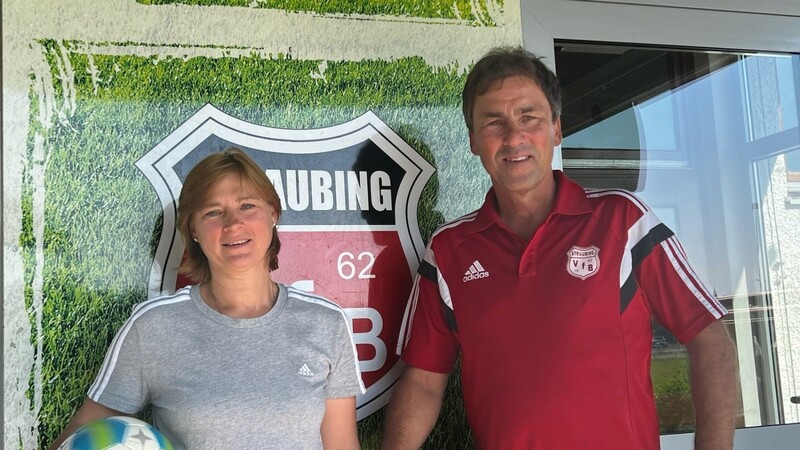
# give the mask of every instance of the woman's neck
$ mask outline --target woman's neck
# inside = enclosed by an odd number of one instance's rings
[[[276,302],[278,291],[278,287],[271,279],[268,273],[261,277],[251,277],[232,279],[225,277],[214,277],[209,281],[202,284],[200,288],[201,297],[210,307],[227,316],[235,318],[250,318],[259,317],[270,311]]]

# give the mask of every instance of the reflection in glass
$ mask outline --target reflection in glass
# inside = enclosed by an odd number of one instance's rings
[[[740,400],[739,427],[800,422],[800,407],[788,399],[800,394],[800,178],[800,132],[798,126],[800,71],[800,56],[637,48],[579,42],[556,42],[556,70],[564,89],[562,124],[564,139],[562,149],[564,171],[587,187],[622,187],[636,192],[680,238],[697,273],[732,313],[724,319],[737,347],[741,385]],[[662,433],[693,431],[694,426],[685,350],[667,331],[654,325],[652,372]]]

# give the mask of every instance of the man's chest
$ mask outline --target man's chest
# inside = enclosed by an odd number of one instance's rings
[[[496,233],[479,234],[466,245],[462,245],[452,251],[450,262],[441,269],[442,283],[449,294],[458,329],[458,337],[492,334],[496,335],[498,329],[519,330],[544,336],[556,336],[568,333],[570,326],[579,324],[586,329],[606,329],[619,321],[620,301],[620,268],[624,264],[627,252],[623,243],[613,235],[584,227],[552,228],[546,233],[536,235],[526,244]]]

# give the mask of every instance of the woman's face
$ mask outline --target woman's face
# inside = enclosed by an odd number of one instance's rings
[[[273,230],[277,215],[273,206],[260,196],[250,183],[242,180],[238,174],[228,174],[213,185],[206,201],[191,217],[191,236],[197,241],[208,260],[212,278],[228,273],[233,274],[246,272],[252,270],[262,271],[268,268],[267,251],[271,242]]]

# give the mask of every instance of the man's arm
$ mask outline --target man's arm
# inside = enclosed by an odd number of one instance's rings
[[[708,326],[686,345],[689,354],[691,386],[696,415],[695,450],[712,450],[723,449],[730,450],[733,446],[734,422],[738,405],[738,379],[736,369],[735,349],[724,325],[720,319]]]
[[[438,373],[407,366],[394,389],[385,421],[381,449],[386,450],[417,449],[421,447],[436,423],[439,413],[449,374]]]
[[[55,450],[73,433],[82,426],[92,421],[108,417],[117,416],[131,416],[130,414],[126,414],[97,403],[87,397],[82,405],[75,414],[63,431],[51,445],[49,450]]]

